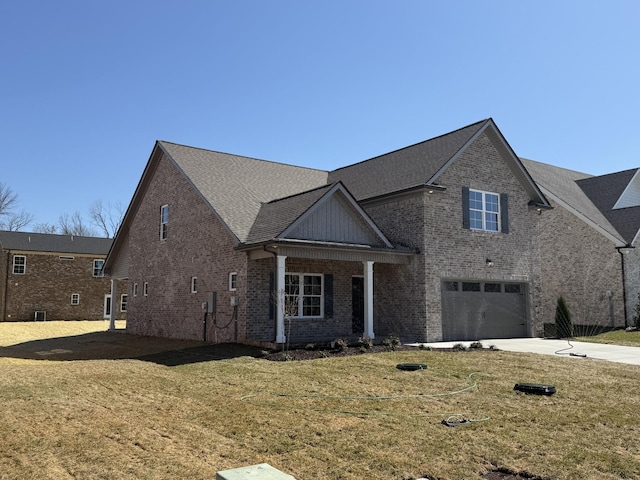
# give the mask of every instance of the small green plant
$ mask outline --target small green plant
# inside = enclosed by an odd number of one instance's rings
[[[561,295],[557,301],[556,312],[555,316],[556,330],[556,336],[559,338],[573,338],[573,327],[570,312],[563,297]]]
[[[469,349],[482,349],[484,348],[483,344],[479,341],[474,341],[476,342],[472,342],[469,346]]]
[[[638,293],[637,302],[635,308],[635,314],[633,318],[634,323],[636,329],[640,329],[640,293]]]
[[[421,350],[425,350],[430,351],[432,350],[432,347],[423,343],[421,343],[418,348]]]
[[[399,337],[397,335],[391,334],[384,339],[382,343],[388,348],[392,351],[395,351],[401,344]]]
[[[359,347],[360,345],[361,350],[366,350],[370,349],[373,345],[373,341],[371,338],[365,337],[360,337],[358,341]]]
[[[452,348],[455,351],[467,351],[468,348],[462,343],[457,343],[453,345]]]
[[[305,347],[306,350],[315,350],[316,348],[316,347],[315,343],[307,343]]]

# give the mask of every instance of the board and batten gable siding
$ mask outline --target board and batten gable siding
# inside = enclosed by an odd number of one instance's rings
[[[374,231],[363,221],[361,216],[340,192],[328,198],[317,207],[294,228],[287,232],[286,238],[356,244],[384,247],[385,245]]]
[[[216,324],[227,328],[214,328],[213,317],[208,318],[209,326],[207,333],[207,341],[235,341],[236,321],[230,322],[234,312],[230,297],[235,296],[239,301],[237,315],[238,340],[243,340],[245,332],[246,254],[234,250],[235,240],[208,205],[171,161],[164,156],[159,162],[129,229],[129,285],[138,284],[138,295],[130,298],[127,330],[135,334],[199,340],[204,337],[202,303],[207,301],[207,292],[217,292]],[[169,205],[167,239],[160,241],[160,210],[163,205]],[[237,291],[229,291],[229,272],[237,272]],[[191,293],[191,277],[197,277],[197,293]],[[144,283],[148,284],[148,295],[143,295]]]

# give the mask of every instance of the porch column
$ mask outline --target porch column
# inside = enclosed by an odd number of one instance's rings
[[[275,287],[276,295],[276,343],[285,343],[286,340],[284,332],[285,331],[284,324],[285,296],[285,262],[287,256],[277,255],[276,260],[276,283]]]
[[[371,261],[363,262],[364,266],[364,336],[373,340],[375,337],[373,326],[373,266],[374,262]]]
[[[117,280],[112,277],[111,280],[111,299],[110,316],[109,314],[110,321],[109,330],[116,330],[115,323],[116,317],[117,297],[118,294],[117,289]]]

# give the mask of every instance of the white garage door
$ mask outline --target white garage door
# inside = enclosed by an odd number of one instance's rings
[[[442,307],[443,341],[474,340],[496,338],[514,338],[527,336],[526,306],[525,295],[527,284],[499,282],[485,282],[465,280],[442,281]]]

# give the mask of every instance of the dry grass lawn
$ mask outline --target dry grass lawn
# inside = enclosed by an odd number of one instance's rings
[[[552,479],[600,479],[640,478],[640,367],[593,360],[488,351],[451,352],[414,350],[295,362],[272,362],[250,356],[256,350],[226,346],[204,346],[200,343],[132,337],[123,333],[106,332],[107,322],[51,322],[22,324],[0,323],[0,439],[0,479],[215,479],[216,471],[265,462],[299,479],[414,479],[422,476],[441,479],[476,479],[496,467]],[[512,390],[518,382],[554,384],[558,392],[552,396],[525,395]],[[410,372],[396,369],[398,363],[425,363],[428,369]],[[454,415],[472,422],[449,428],[440,422]]]

